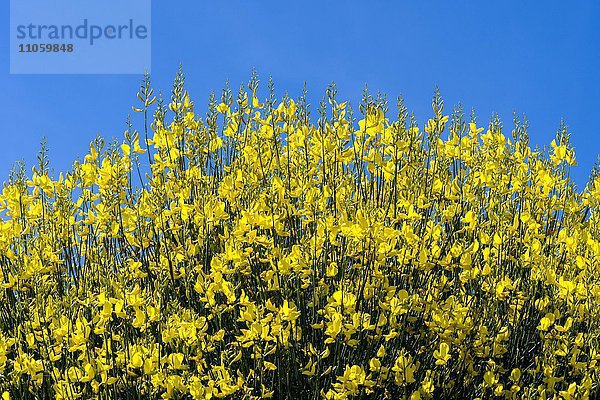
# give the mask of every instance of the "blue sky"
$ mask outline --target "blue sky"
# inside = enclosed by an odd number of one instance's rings
[[[328,83],[336,81],[340,96],[356,104],[366,83],[372,91],[384,91],[391,100],[401,93],[421,124],[429,117],[431,96],[437,83],[448,108],[459,102],[469,111],[474,106],[480,123],[486,123],[493,112],[499,113],[510,131],[513,111],[526,114],[530,122],[531,144],[543,146],[550,143],[562,117],[569,126],[579,165],[574,170],[575,181],[583,187],[599,153],[600,89],[600,5],[593,1],[498,2],[434,1],[305,2],[239,1],[218,2],[190,1],[171,2],[154,0],[152,7],[152,79],[155,89],[168,93],[179,64],[183,64],[188,89],[199,111],[203,113],[211,89],[218,93],[227,79],[235,89],[248,80],[252,67],[256,68],[264,84],[271,75],[280,94],[286,91],[296,98],[306,81],[313,105],[322,97]],[[52,166],[56,172],[68,169],[73,160],[84,156],[92,139],[97,135],[121,138],[141,81],[141,75],[9,75],[9,31],[0,29],[0,107],[2,144],[0,148],[0,181],[5,180],[13,161],[24,158],[29,168],[33,165],[43,134],[47,138]],[[5,1],[0,9],[0,20],[7,28],[9,20],[9,2]]]

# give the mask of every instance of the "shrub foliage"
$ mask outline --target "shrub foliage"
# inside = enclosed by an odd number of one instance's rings
[[[497,116],[484,128],[458,108],[448,114],[437,90],[432,100],[433,115],[421,129],[400,98],[393,118],[386,98],[365,92],[357,113],[337,99],[333,84],[311,116],[306,97],[276,99],[272,83],[261,103],[256,75],[237,94],[226,88],[219,99],[211,95],[206,116],[199,116],[184,87],[184,74],[178,72],[169,102],[155,97],[147,76],[138,94],[144,125],[138,132],[129,123],[123,142],[107,144],[99,137],[91,143],[90,152],[67,173],[51,176],[44,146],[31,176],[21,167],[14,169],[0,196],[0,390],[5,398],[108,399],[158,399],[265,398],[292,399],[549,398],[582,399],[598,397],[600,312],[600,250],[599,217],[600,181],[594,172],[587,187],[578,192],[568,173],[575,160],[566,126],[561,125],[551,146],[542,150],[529,148],[526,120],[516,118],[509,134]]]

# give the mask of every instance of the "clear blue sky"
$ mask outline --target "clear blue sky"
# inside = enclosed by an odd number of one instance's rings
[[[385,91],[391,100],[401,93],[422,124],[430,114],[430,101],[435,85],[439,86],[448,108],[460,101],[467,110],[474,106],[481,122],[487,122],[492,112],[498,112],[510,130],[513,110],[527,115],[531,126],[531,143],[543,146],[551,141],[562,117],[571,130],[579,166],[575,168],[575,179],[582,187],[600,151],[600,24],[600,5],[594,1],[513,1],[493,2],[439,1],[422,2],[410,1],[322,1],[316,2],[229,1],[225,2],[189,1],[170,2],[154,0],[152,11],[152,78],[155,89],[168,93],[179,64],[183,64],[187,77],[187,86],[200,111],[204,111],[209,91],[219,92],[227,79],[234,88],[249,79],[252,66],[256,68],[264,83],[272,75],[279,92],[298,97],[306,80],[314,105],[319,101],[329,81],[337,82],[340,96],[356,104],[366,82],[373,91]],[[4,1],[0,11],[0,20],[5,27],[0,32],[0,107],[2,143],[0,147],[0,181],[4,181],[13,162],[23,158],[31,168],[43,134],[47,137],[53,169],[57,172],[67,169],[75,159],[84,155],[96,134],[121,138],[142,77],[133,75],[10,75],[8,53],[9,1]]]

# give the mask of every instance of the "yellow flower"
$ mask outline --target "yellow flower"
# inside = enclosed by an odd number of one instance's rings
[[[123,142],[95,139],[83,160],[55,178],[48,169],[44,148],[31,174],[19,166],[0,192],[0,384],[4,399],[26,391],[44,398],[71,399],[94,397],[192,398],[303,397],[303,387],[326,399],[398,397],[409,398],[530,397],[597,398],[600,283],[596,272],[600,251],[600,179],[594,175],[587,186],[577,191],[569,175],[576,158],[564,125],[546,152],[530,148],[526,122],[516,119],[510,137],[496,116],[481,129],[458,109],[448,116],[437,90],[423,132],[400,99],[397,114],[389,111],[384,97],[367,94],[354,112],[336,97],[337,89],[330,85],[317,117],[305,98],[259,101],[257,76],[236,94],[225,88],[220,98],[211,97],[206,118],[197,115],[180,71],[168,102],[156,101],[146,76],[138,95],[141,103],[134,111],[148,111],[142,143],[135,127],[128,129]]]
[[[441,343],[440,344],[439,349],[434,351],[433,355],[436,360],[435,364],[438,365],[445,365],[451,357],[450,353],[449,355],[450,348],[448,344],[444,342],[443,342]]]

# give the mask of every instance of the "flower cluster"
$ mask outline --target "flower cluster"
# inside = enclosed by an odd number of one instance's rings
[[[585,399],[599,396],[600,362],[600,179],[594,171],[589,184],[580,192],[569,178],[569,167],[576,163],[567,128],[562,124],[550,148],[532,150],[528,143],[527,122],[516,117],[508,135],[497,117],[485,129],[458,108],[447,116],[439,92],[433,96],[433,115],[421,129],[400,99],[393,120],[384,97],[364,94],[358,113],[337,100],[334,85],[312,116],[305,97],[276,99],[272,85],[266,98],[260,101],[256,75],[236,95],[226,88],[219,99],[211,95],[206,115],[199,115],[184,86],[184,75],[178,73],[168,103],[154,96],[147,76],[138,95],[142,105],[133,109],[147,121],[139,132],[129,125],[123,142],[107,144],[98,137],[83,160],[55,178],[50,174],[44,148],[31,175],[16,167],[0,196],[0,392],[5,398],[106,399],[110,398],[189,399],[243,398],[312,399],[544,398]]]

